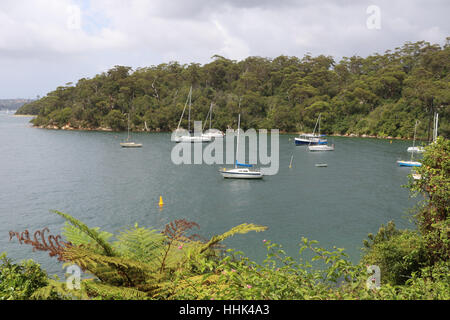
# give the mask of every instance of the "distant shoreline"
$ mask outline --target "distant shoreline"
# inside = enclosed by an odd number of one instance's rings
[[[39,126],[33,126],[31,127],[35,128],[53,130],[81,131],[87,131],[110,132],[115,132],[119,133],[122,132],[126,132],[126,130],[116,131],[110,128],[105,127],[89,128],[78,128],[72,127],[68,125],[61,127],[55,125]],[[359,135],[351,133],[352,134],[328,134],[325,136],[334,137],[338,137],[361,138],[382,139],[387,140],[414,140],[411,138],[405,138],[393,137],[389,136],[383,137],[376,136],[363,134]],[[171,133],[170,131],[150,130],[134,130],[130,132],[137,132],[160,133]],[[285,135],[296,135],[305,134],[302,132],[280,132],[280,134]],[[16,116],[30,117],[34,117],[31,115],[18,115]],[[417,139],[415,140],[422,141],[428,141],[423,139]]]

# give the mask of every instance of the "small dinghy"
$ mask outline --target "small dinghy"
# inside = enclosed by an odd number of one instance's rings
[[[314,165],[317,167],[325,167],[329,166],[325,163],[318,163]]]

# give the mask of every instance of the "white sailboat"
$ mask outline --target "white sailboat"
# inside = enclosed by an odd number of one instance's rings
[[[205,127],[209,116],[209,129],[201,135],[203,136],[201,137],[218,138],[223,138],[224,134],[223,132],[217,129],[213,129],[211,126],[212,118],[212,113],[213,103],[211,102],[210,108],[207,116],[205,122],[203,129],[203,131]]]
[[[419,122],[417,119],[414,129],[413,145],[412,147],[408,147],[407,150],[408,152],[412,152],[423,153],[425,151],[424,147],[420,146],[415,146],[416,132],[417,127],[419,123]]]
[[[179,135],[174,136],[174,141],[178,143],[183,142],[192,142],[190,143],[199,142],[211,142],[212,138],[211,137],[200,135],[202,136],[191,136],[190,133],[190,118],[191,110],[192,86],[191,86],[188,97],[187,99],[181,116],[176,130],[175,132],[179,132],[181,123],[187,104],[189,103],[188,120],[188,130],[187,134],[183,129],[183,134]]]
[[[129,141],[130,137],[130,124],[129,126],[130,120],[130,116],[128,112],[128,132],[126,142],[120,143],[121,147],[126,148],[137,148],[142,147],[142,144]]]
[[[408,160],[398,160],[397,163],[399,166],[408,167],[420,167],[422,164],[420,162],[416,161],[413,160],[414,156],[414,152],[415,151],[411,152],[411,158],[408,162]],[[419,122],[417,121],[416,121],[414,134],[413,143],[413,147],[415,146],[416,130],[416,128]]]
[[[261,171],[253,169],[249,169],[253,166],[252,165],[244,164],[240,164],[237,160],[239,149],[240,122],[240,115],[239,113],[238,124],[238,131],[237,140],[236,157],[235,164],[234,168],[230,169],[223,168],[219,171],[224,178],[243,179],[260,179],[264,177]]]

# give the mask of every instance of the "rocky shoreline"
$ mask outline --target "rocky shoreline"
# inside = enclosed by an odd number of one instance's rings
[[[55,130],[83,131],[92,131],[113,132],[122,132],[120,131],[115,131],[110,128],[106,127],[87,128],[79,127],[73,127],[68,124],[62,127],[59,127],[55,125],[37,126],[32,126],[35,128]],[[386,136],[380,136],[370,135],[364,134],[360,135],[352,133],[348,134],[341,134],[335,133],[333,134],[329,134],[326,136],[335,137],[333,136],[340,137],[344,137],[367,138],[377,139],[396,140],[412,140],[412,138],[406,138]],[[140,130],[133,130],[133,132],[141,132],[160,133],[165,131],[157,130],[147,130],[144,129]],[[296,135],[303,134],[303,132],[279,132],[282,134],[294,134]],[[170,133],[169,131],[165,133]],[[420,139],[415,139],[420,141]]]

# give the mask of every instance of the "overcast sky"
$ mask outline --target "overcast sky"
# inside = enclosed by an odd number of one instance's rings
[[[363,57],[377,52],[381,54],[402,45],[406,42],[424,40],[442,45],[450,34],[450,0],[375,0],[371,1],[359,0],[302,0],[224,0],[218,1],[204,0],[0,0],[0,98],[34,98],[38,95],[43,96],[57,87],[84,77],[92,77],[117,65],[126,65],[134,68],[155,65],[169,61],[208,63],[215,53],[239,61],[249,56],[260,56],[274,58],[280,55],[303,57],[305,53],[331,55],[338,61],[344,56],[358,55]]]

